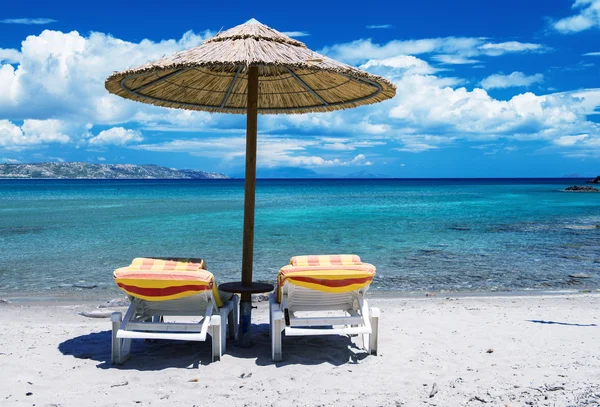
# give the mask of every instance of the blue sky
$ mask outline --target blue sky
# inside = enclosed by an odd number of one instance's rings
[[[581,175],[590,176],[600,174],[600,0],[503,1],[499,2],[430,0],[420,2],[374,1],[366,3],[303,2],[301,7],[263,1],[256,4],[205,5],[200,2],[180,2],[166,9],[163,2],[140,1],[83,3],[63,1],[9,2],[0,9],[0,162],[85,161],[96,163],[147,163],[239,175],[243,173],[244,117],[163,109],[121,99],[104,91],[104,80],[111,72],[132,67],[196,45],[219,31],[242,23],[252,17],[307,44],[309,48],[392,80],[399,87],[395,99],[376,105],[326,114],[259,117],[258,176],[288,173],[342,176],[363,171],[393,177],[509,177]]]

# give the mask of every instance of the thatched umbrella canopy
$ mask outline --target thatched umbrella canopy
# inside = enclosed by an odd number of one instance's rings
[[[258,114],[325,112],[375,103],[391,98],[395,95],[395,86],[388,81],[309,50],[303,43],[287,36],[253,19],[245,23],[220,33],[196,47],[161,59],[136,68],[113,74],[106,81],[106,89],[110,92],[125,98],[160,106],[214,112],[246,114],[248,105],[248,78],[252,66],[258,69]]]
[[[326,112],[380,102],[395,96],[395,86],[387,80],[333,60],[310,50],[301,42],[291,38],[251,18],[245,23],[218,34],[196,47],[126,71],[115,73],[107,78],[105,86],[108,91],[125,98],[165,107],[214,112],[247,114],[246,176],[242,273],[242,285],[252,287],[252,274],[256,165],[257,113],[270,114]],[[242,295],[242,302],[250,302],[250,294]]]

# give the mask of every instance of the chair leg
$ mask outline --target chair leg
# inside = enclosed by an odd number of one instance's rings
[[[233,310],[228,314],[228,322],[229,340],[236,340],[238,335],[238,323],[239,301],[239,297],[235,294],[232,299],[233,306]]]
[[[217,361],[221,359],[222,353],[221,326],[222,323],[220,315],[213,315],[211,318],[211,326],[209,327],[210,331],[212,346],[212,362]]]
[[[370,320],[372,332],[370,336],[370,342],[369,346],[371,355],[377,355],[378,345],[378,333],[380,312],[379,308],[373,307],[370,314]]]
[[[273,295],[271,295],[270,302],[270,325],[272,348],[272,359],[275,363],[282,360],[282,333],[284,329],[284,318],[283,314],[280,309],[279,304],[275,300]]]
[[[130,354],[131,339],[121,339],[117,337],[118,329],[119,331],[122,321],[122,312],[115,312],[111,314],[112,332],[111,360],[112,364],[121,364],[129,358]]]
[[[221,348],[221,352],[224,353],[226,352],[227,329],[230,323],[228,316],[232,314],[228,307],[222,307],[219,312],[221,321],[220,328]]]

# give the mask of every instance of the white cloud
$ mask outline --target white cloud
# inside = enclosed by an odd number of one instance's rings
[[[438,69],[432,67],[424,60],[408,55],[399,55],[382,59],[372,59],[360,66],[361,69],[368,70],[378,69],[379,67],[392,68],[397,72],[394,73],[407,74],[418,74],[427,75],[432,74],[438,71]]]
[[[480,84],[485,89],[487,89],[517,87],[528,87],[536,83],[541,83],[545,77],[540,73],[533,75],[526,75],[521,72],[515,71],[508,75],[496,74],[491,75],[482,80]]]
[[[492,43],[487,43],[478,47],[485,55],[492,56],[499,56],[508,53],[540,52],[545,52],[549,50],[549,48],[545,46],[540,44],[530,43],[525,43],[514,41],[508,41],[510,42]]]
[[[393,25],[389,24],[380,24],[378,25],[369,25],[365,26],[365,28],[370,29],[389,29],[393,28]]]
[[[510,53],[520,53],[533,52],[537,53],[546,52],[549,48],[541,44],[525,43],[514,41],[497,43],[489,42],[486,38],[476,37],[445,37],[441,38],[435,38],[412,40],[393,40],[383,44],[373,43],[371,39],[362,39],[346,43],[332,45],[324,48],[321,52],[334,58],[350,63],[360,63],[372,59],[381,59],[390,58],[400,55],[443,54],[447,60],[452,56],[468,59],[482,55],[489,56],[498,56]]]
[[[104,79],[114,71],[129,68],[163,56],[198,44],[211,33],[205,32],[199,35],[188,31],[180,40],[165,40],[158,42],[143,40],[138,43],[124,41],[103,33],[93,32],[85,37],[75,31],[64,33],[45,29],[41,34],[28,36],[23,42],[20,50],[2,50],[2,56],[9,55],[11,59],[18,59],[18,64],[14,67],[9,64],[0,64],[0,111],[0,117],[10,117],[16,120],[23,119],[45,119],[51,117],[68,121],[77,121],[81,123],[110,124],[129,121],[136,115],[142,113],[149,115],[153,113],[164,114],[164,109],[125,100],[110,94],[104,89]]]
[[[8,120],[0,120],[0,146],[7,150],[13,150],[18,151],[40,145],[51,143],[66,143],[70,141],[70,137],[64,133],[65,125],[60,120],[48,119],[50,120],[25,120],[20,127]]]
[[[600,151],[598,125],[586,120],[588,115],[598,113],[600,89],[593,89],[544,95],[527,92],[505,100],[494,99],[482,88],[465,88],[465,79],[443,76],[448,71],[409,54],[429,54],[434,57],[450,56],[454,58],[473,59],[510,53],[547,51],[543,45],[517,42],[493,42],[485,38],[446,37],[375,44],[369,39],[327,47],[331,54],[351,62],[363,62],[361,68],[386,76],[399,86],[396,98],[380,104],[326,114],[261,116],[260,127],[264,133],[259,143],[261,166],[299,165],[306,166],[367,165],[368,159],[356,159],[369,142],[413,152],[439,149],[461,139],[488,141],[504,138],[524,140],[545,140],[557,148],[570,148],[585,144],[587,149]],[[208,34],[199,35],[189,32],[178,40],[127,42],[98,32],[83,36],[76,32],[65,33],[46,30],[39,35],[27,37],[19,50],[2,50],[4,57],[18,62],[0,64],[0,117],[7,117],[0,138],[0,145],[16,150],[51,143],[73,142],[75,146],[83,146],[89,141],[88,147],[141,141],[141,135],[125,129],[140,127],[144,131],[197,131],[210,137],[206,139],[179,140],[135,147],[151,151],[190,151],[194,154],[242,161],[245,153],[244,117],[240,115],[222,115],[159,108],[122,99],[106,92],[103,81],[112,71],[127,68],[197,44]],[[570,147],[553,143],[561,137],[589,134],[587,138]],[[94,136],[89,133],[91,124],[113,127]],[[36,120],[44,123],[45,132],[34,129]],[[61,126],[52,128],[52,119]]]
[[[10,63],[10,64],[19,62],[21,56],[20,52],[14,49],[4,49],[0,48],[0,63]]]
[[[89,139],[89,143],[93,145],[116,145],[121,146],[132,143],[137,142],[141,142],[143,138],[140,132],[136,130],[128,129],[121,127],[114,127],[107,130],[102,131],[96,136]]]
[[[564,34],[574,33],[584,31],[596,27],[600,27],[600,0],[576,0],[572,7],[578,13],[554,22],[553,27],[556,30]]]
[[[471,64],[475,64],[481,62],[481,61],[475,59],[458,56],[441,54],[443,55],[439,55],[433,56],[433,59],[443,64],[456,65]]]
[[[553,141],[555,142],[554,143],[561,146],[572,146],[583,140],[587,139],[589,136],[588,134],[581,134],[583,135],[569,136],[562,136]]]
[[[8,19],[4,19],[0,20],[0,23],[9,24],[35,25],[43,25],[52,23],[57,22],[57,20],[46,18],[10,18]]]
[[[331,139],[325,138],[321,140],[317,138],[309,139],[304,139],[288,137],[278,137],[263,135],[259,135],[257,150],[257,166],[262,167],[296,166],[305,167],[365,166],[372,165],[372,162],[367,160],[364,154],[358,154],[352,158],[324,157],[308,153],[308,149],[319,149],[332,150],[324,147],[330,145]],[[141,150],[159,152],[172,152],[186,153],[196,156],[216,158],[243,163],[245,155],[245,137],[216,137],[201,139],[177,140],[161,143],[136,145],[129,148]]]
[[[582,54],[582,56],[600,56],[600,52],[587,52],[589,53]]]
[[[309,36],[311,35],[307,32],[303,31],[287,31],[281,33],[290,37],[304,37]]]

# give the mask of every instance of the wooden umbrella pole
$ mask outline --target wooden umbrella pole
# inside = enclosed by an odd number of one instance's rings
[[[253,255],[254,231],[255,205],[256,173],[257,132],[258,76],[258,67],[254,66],[248,68],[247,114],[246,157],[245,182],[245,193],[243,239],[242,268],[242,285],[248,287],[252,286]],[[241,293],[240,312],[240,343],[243,347],[249,341],[245,334],[249,331],[251,321],[251,293]]]

